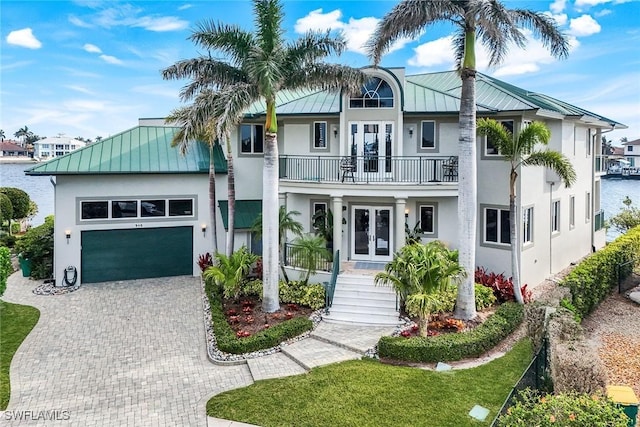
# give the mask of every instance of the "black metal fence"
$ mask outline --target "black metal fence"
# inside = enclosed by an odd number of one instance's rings
[[[302,251],[298,245],[288,243],[285,244],[284,259],[285,265],[296,268],[307,268],[307,264],[308,260],[306,259],[307,255]],[[314,259],[316,271],[331,271],[332,261],[319,255]]]
[[[416,156],[405,157],[372,155],[339,157],[335,156],[309,156],[287,155],[279,158],[280,179],[293,181],[316,182],[373,183],[410,183],[423,184],[458,181],[458,162],[456,156],[446,157]]]
[[[541,392],[551,392],[550,387],[548,355],[548,344],[545,338],[541,347],[535,355],[533,359],[517,383],[512,389],[492,423],[492,427],[497,426],[498,417],[507,412],[508,408],[514,405],[517,401],[519,392],[528,388],[533,390],[537,390]]]
[[[622,263],[617,266],[618,286],[618,292],[622,293],[640,284],[640,276],[637,272],[635,275],[636,280],[631,278],[636,270],[640,265],[640,256],[626,262]]]

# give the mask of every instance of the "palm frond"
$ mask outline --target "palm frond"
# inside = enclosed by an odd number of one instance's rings
[[[473,2],[476,8],[475,12],[477,20],[477,38],[488,50],[490,54],[489,66],[493,66],[499,64],[504,60],[508,51],[509,41],[514,42],[519,48],[524,46],[525,38],[511,19],[509,11],[503,4],[496,0]]]
[[[219,51],[227,56],[234,64],[239,65],[248,54],[254,44],[254,37],[252,33],[247,32],[238,26],[221,23],[217,23],[213,21],[204,21],[198,25],[189,38],[197,45],[201,46],[209,50]]]
[[[450,21],[456,24],[455,17],[462,15],[462,10],[458,2],[448,0],[440,1],[403,0],[392,9],[380,22],[366,45],[368,55],[374,64],[379,64],[382,56],[398,38],[415,38],[424,31],[424,27],[437,21]]]
[[[303,36],[288,44],[285,52],[284,67],[289,70],[293,68],[297,69],[301,69],[307,64],[312,64],[319,60],[332,55],[341,55],[346,47],[346,43],[342,35],[332,36],[330,31],[323,32],[313,31],[309,31]]]
[[[342,90],[349,94],[358,94],[370,76],[359,70],[351,67],[335,64],[319,63],[315,63],[295,72],[288,73],[285,77],[283,88],[290,89],[295,89],[306,88],[314,90],[326,90],[333,91]]]
[[[510,132],[498,121],[491,119],[482,118],[477,120],[477,130],[479,134],[491,139],[497,147],[500,154],[510,159],[515,158],[514,154],[515,150],[514,138],[511,132]]]
[[[282,23],[284,18],[284,13],[281,5],[278,0],[254,0],[254,11],[255,17],[254,22],[256,30],[256,39],[260,48],[267,56],[271,56],[272,52],[282,50],[284,32],[282,27]]]
[[[531,30],[536,38],[540,39],[543,45],[548,48],[553,56],[559,58],[564,58],[568,57],[569,51],[569,42],[565,34],[561,32],[553,18],[547,15],[529,10],[517,9],[510,10],[514,24]]]
[[[552,169],[562,180],[566,187],[571,187],[576,180],[576,173],[570,161],[562,154],[556,151],[548,150],[546,151],[538,151],[533,153],[525,159],[524,158],[522,164],[526,166],[543,166]]]

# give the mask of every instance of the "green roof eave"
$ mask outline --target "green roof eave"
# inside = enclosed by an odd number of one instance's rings
[[[235,200],[235,214],[234,229],[249,229],[251,228],[262,211],[262,200]],[[228,230],[228,200],[219,200],[218,204],[222,218],[225,230]]]

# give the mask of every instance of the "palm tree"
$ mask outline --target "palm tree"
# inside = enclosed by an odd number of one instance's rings
[[[178,124],[181,128],[174,136],[172,142],[172,146],[177,146],[182,154],[185,154],[193,141],[205,141],[209,148],[209,203],[211,232],[214,256],[218,253],[216,209],[216,196],[214,154],[215,137],[210,121],[198,114],[200,112],[191,107],[182,107],[171,112],[165,120],[169,123],[173,123]]]
[[[571,163],[562,153],[552,150],[536,151],[536,144],[547,145],[551,135],[550,131],[544,123],[533,121],[515,136],[496,120],[483,118],[478,121],[477,127],[479,133],[491,139],[504,159],[510,163],[509,196],[510,222],[511,260],[514,294],[517,302],[523,304],[518,258],[520,243],[518,236],[518,219],[516,205],[516,185],[519,171],[521,167],[532,166],[543,166],[551,169],[563,180],[565,187],[569,187],[576,181],[576,173]]]
[[[356,93],[367,79],[363,72],[350,67],[330,64],[321,61],[328,56],[341,54],[345,48],[345,42],[342,37],[333,37],[329,33],[309,32],[299,39],[289,42],[285,41],[282,26],[284,15],[282,6],[278,0],[253,0],[255,32],[248,32],[235,25],[212,22],[202,22],[189,38],[197,45],[209,51],[215,51],[223,57],[219,60],[210,55],[180,61],[162,71],[165,79],[191,78],[192,82],[183,88],[181,94],[184,99],[189,99],[205,88],[216,89],[221,105],[226,106],[223,112],[217,119],[217,132],[221,135],[229,135],[248,108],[257,101],[266,106],[263,178],[263,250],[264,268],[263,311],[273,312],[279,309],[278,290],[278,188],[279,170],[277,136],[276,100],[279,91],[288,89],[339,90],[343,89]]]
[[[476,97],[475,93],[476,59],[475,51],[476,37],[490,52],[490,66],[499,64],[507,55],[509,42],[513,42],[517,47],[524,47],[525,37],[519,27],[530,28],[554,57],[568,57],[569,47],[568,40],[557,27],[553,19],[541,13],[520,9],[508,9],[497,0],[441,0],[437,1],[403,0],[388,13],[379,24],[368,44],[370,56],[375,64],[379,63],[382,55],[398,38],[407,37],[414,38],[422,34],[424,28],[442,22],[451,22],[456,28],[453,43],[457,67],[461,78],[461,87],[459,121],[459,168],[466,172],[459,177],[458,192],[458,215],[460,260],[466,271],[474,271],[475,263],[477,188],[476,141]],[[469,275],[459,288],[455,315],[466,320],[476,316],[473,275]]]
[[[25,126],[14,133],[14,137],[22,139],[25,138],[31,133],[28,128],[29,127],[25,125]]]
[[[5,131],[2,129],[0,129],[0,141],[4,141],[5,135]]]
[[[289,283],[289,279],[285,267],[285,261],[284,257],[285,251],[286,237],[289,232],[301,238],[303,230],[303,225],[292,217],[302,215],[297,211],[287,211],[285,206],[280,206],[279,211],[279,224],[278,228],[279,244],[279,264],[284,279],[286,283]],[[252,226],[252,230],[258,237],[262,237],[262,226],[263,224],[262,213],[260,213]]]
[[[385,266],[385,271],[377,274],[374,279],[376,284],[391,285],[405,304],[409,314],[419,316],[420,335],[426,336],[430,314],[438,309],[439,300],[438,294],[458,283],[465,277],[465,272],[458,262],[458,253],[447,249],[442,242],[435,241],[425,244],[413,244],[404,246],[394,256],[393,260]]]

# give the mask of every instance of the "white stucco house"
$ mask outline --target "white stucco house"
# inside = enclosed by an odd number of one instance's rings
[[[629,141],[622,143],[623,149],[623,153],[625,160],[629,162],[629,167],[640,168],[640,138],[635,140]]]
[[[62,135],[60,135],[53,137],[49,137],[33,142],[34,150],[34,158],[42,160],[46,160],[62,156],[85,146],[85,142],[78,140],[74,138],[66,137]]]
[[[277,106],[280,162],[279,203],[302,213],[299,218],[307,231],[312,231],[312,217],[317,210],[333,211],[333,249],[340,249],[341,262],[383,263],[392,259],[393,253],[405,244],[405,223],[412,229],[419,220],[423,241],[438,239],[455,249],[457,242],[457,211],[458,177],[467,171],[457,169],[460,80],[455,71],[405,76],[404,68],[368,68],[372,78],[358,97],[322,91],[280,92]],[[65,267],[75,266],[83,283],[171,274],[198,274],[197,257],[210,249],[207,180],[208,151],[196,142],[185,158],[169,145],[175,128],[166,126],[163,119],[141,119],[138,127],[28,170],[29,175],[55,175],[56,209],[55,242],[55,276],[60,281]],[[518,244],[522,282],[534,285],[605,244],[605,233],[600,205],[600,179],[604,172],[600,143],[603,131],[625,125],[548,96],[528,91],[480,73],[477,77],[477,116],[494,118],[516,132],[533,120],[544,121],[552,133],[550,148],[564,153],[572,162],[579,178],[574,186],[566,189],[556,176],[543,168],[526,168],[519,172],[517,205],[521,221]],[[510,276],[510,251],[508,193],[509,166],[486,138],[478,138],[478,207],[477,265]],[[236,192],[236,247],[245,244],[260,253],[260,242],[247,230],[261,209],[264,105],[256,104],[246,112],[244,121],[232,136],[235,160]],[[218,230],[225,230],[227,189],[224,154],[219,147],[216,152],[218,212]],[[219,233],[219,247],[224,247],[224,232]]]

